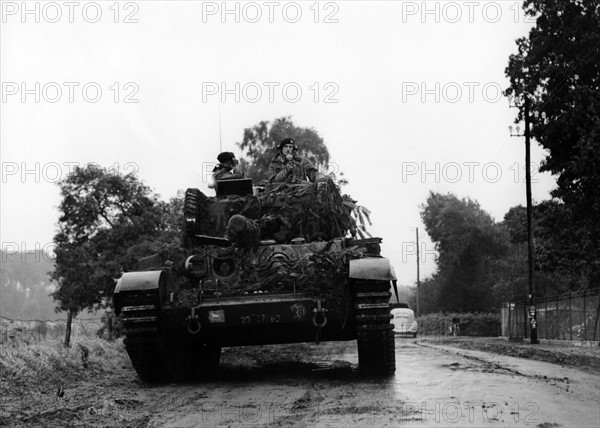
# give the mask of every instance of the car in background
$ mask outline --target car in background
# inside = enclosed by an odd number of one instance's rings
[[[400,303],[396,304],[390,304],[391,308],[392,322],[394,326],[394,332],[399,335],[411,335],[412,337],[416,337],[418,332],[418,324],[415,319],[414,311],[409,308],[407,304]]]

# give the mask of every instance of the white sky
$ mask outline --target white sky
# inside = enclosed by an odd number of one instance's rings
[[[344,190],[372,211],[372,235],[383,237],[383,253],[392,260],[400,283],[410,285],[416,280],[415,227],[419,227],[423,256],[421,279],[435,272],[433,249],[418,215],[429,191],[446,192],[474,199],[499,222],[510,207],[525,203],[524,138],[510,138],[508,128],[517,113],[497,91],[509,85],[503,74],[510,54],[516,52],[515,39],[527,34],[532,24],[525,21],[518,1],[447,2],[355,1],[319,2],[227,2],[228,9],[239,12],[222,16],[223,2],[176,1],[80,2],[72,7],[62,2],[26,2],[32,13],[23,14],[23,3],[3,1],[0,37],[2,95],[0,127],[2,172],[1,194],[1,238],[3,250],[50,248],[58,215],[59,192],[55,182],[69,171],[70,163],[118,166],[124,173],[135,170],[140,178],[167,199],[186,187],[197,187],[211,195],[203,180],[203,162],[214,162],[219,151],[219,107],[222,119],[222,149],[236,152],[245,127],[289,114],[296,125],[315,128],[324,138],[333,161],[351,182]],[[547,174],[534,174],[533,200],[547,199],[555,181]],[[219,106],[219,94],[209,92],[222,83],[231,91]],[[534,142],[531,159],[538,165],[544,154]],[[97,102],[93,102],[98,87],[103,91]],[[123,102],[128,95],[138,103]],[[69,101],[69,87],[73,88],[73,101]]]

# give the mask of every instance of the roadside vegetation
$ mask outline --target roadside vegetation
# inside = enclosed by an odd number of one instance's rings
[[[71,347],[66,347],[60,342],[39,342],[6,344],[0,347],[0,372],[3,380],[0,384],[0,395],[8,394],[10,389],[25,387],[29,389],[38,387],[52,385],[57,389],[72,381],[93,378],[102,374],[120,369],[125,364],[129,365],[121,340],[111,342],[101,339],[83,343],[77,342]]]

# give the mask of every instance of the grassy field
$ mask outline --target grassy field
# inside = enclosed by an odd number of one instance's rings
[[[5,345],[0,347],[0,372],[4,381],[1,389],[7,384],[12,386],[22,383],[30,386],[52,382],[67,382],[71,380],[92,377],[100,373],[114,370],[128,361],[121,341],[111,342],[100,339],[94,342],[83,343],[76,343],[68,349],[62,343],[51,343],[41,342],[15,345]]]

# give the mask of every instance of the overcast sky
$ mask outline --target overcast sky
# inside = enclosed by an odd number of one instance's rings
[[[383,238],[383,253],[392,261],[401,284],[412,285],[416,279],[415,227],[422,237],[422,278],[435,272],[434,252],[420,219],[420,208],[431,190],[474,199],[499,222],[510,207],[525,203],[524,138],[511,138],[508,129],[517,113],[499,93],[509,85],[503,74],[510,54],[516,51],[514,39],[526,35],[531,27],[517,1],[417,2],[388,1],[284,2],[207,2],[192,1],[78,2],[26,2],[3,2],[0,38],[2,95],[0,132],[2,168],[1,199],[1,236],[3,250],[50,248],[58,217],[59,192],[56,182],[67,174],[71,165],[93,162],[134,173],[167,200],[180,189],[196,186],[208,194],[206,176],[221,149],[241,154],[235,144],[241,141],[244,127],[289,114],[296,125],[317,129],[330,151],[333,170],[342,170],[350,183],[343,190],[372,211],[372,234]],[[545,153],[534,143],[531,156],[534,164],[533,200],[545,200],[554,186],[553,177],[535,172]]]

